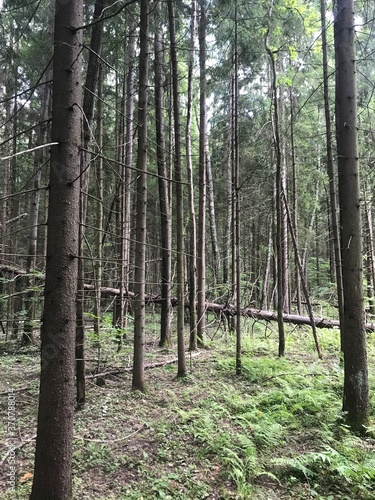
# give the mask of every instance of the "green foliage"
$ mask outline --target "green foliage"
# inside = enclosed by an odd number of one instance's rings
[[[93,330],[87,330],[86,336],[92,346],[96,347],[100,345],[102,356],[113,356],[116,354],[120,336],[121,334],[126,339],[127,330],[123,330],[117,327],[113,326],[111,315],[108,314],[101,318],[100,329],[100,333],[99,337]],[[85,316],[90,319],[96,319],[95,315],[91,313],[85,313]],[[130,315],[128,318],[128,323],[132,323],[133,319]]]
[[[298,474],[310,482],[315,484],[314,488],[317,493],[325,488],[346,494],[354,493],[362,498],[372,498],[375,490],[375,457],[366,450],[362,441],[350,435],[335,443],[336,448],[325,444],[320,452],[309,452],[293,457],[274,458],[271,462],[275,467],[275,473],[279,472],[280,477],[290,477],[292,481]]]

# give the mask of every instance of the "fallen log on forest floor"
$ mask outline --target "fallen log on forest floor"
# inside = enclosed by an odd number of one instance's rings
[[[241,310],[241,315],[244,317],[267,321],[277,321],[277,312],[262,310],[251,308],[245,308]],[[231,305],[224,305],[213,303],[206,303],[206,310],[213,312],[216,314],[223,314],[229,316],[235,316],[236,312],[235,306]],[[293,314],[283,313],[283,318],[285,322],[300,325],[311,325],[310,317]],[[325,318],[315,317],[314,321],[316,328],[337,328],[340,326],[338,320],[327,319]],[[375,331],[375,324],[366,323],[365,326],[366,331]]]
[[[206,311],[214,313],[218,318],[225,317],[234,317],[236,314],[236,307],[231,304],[222,304],[210,302],[206,302]],[[247,307],[241,310],[241,315],[244,317],[267,321],[277,321],[277,312],[256,309]],[[310,317],[293,314],[288,314],[284,313],[283,316],[285,322],[298,325],[311,325]],[[340,321],[318,317],[313,319],[317,328],[338,328]],[[116,288],[102,287],[100,292],[104,295],[111,295],[115,296],[120,294],[120,290]],[[146,294],[146,304],[160,304],[162,299],[158,296]],[[365,328],[367,332],[375,331],[375,324],[371,323],[366,323]],[[84,284],[84,290],[89,291],[95,291],[94,285]],[[125,293],[125,297],[132,299],[134,298],[134,292],[129,292]],[[177,305],[177,300],[172,297],[171,302],[172,306]],[[185,306],[189,308],[188,302]]]

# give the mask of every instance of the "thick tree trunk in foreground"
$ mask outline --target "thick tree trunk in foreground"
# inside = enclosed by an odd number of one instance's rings
[[[359,181],[359,167],[357,133],[357,95],[355,53],[354,4],[353,0],[338,0],[336,6],[335,31],[334,35],[336,59],[336,123],[339,187],[343,288],[344,298],[343,349],[344,353],[344,380],[343,411],[347,412],[347,423],[354,429],[361,429],[367,423],[369,411],[369,396],[364,309],[362,241],[361,200]]]
[[[78,257],[79,244],[78,240],[80,183],[79,178],[80,166],[81,114],[81,59],[82,31],[75,32],[67,27],[83,25],[83,0],[64,3],[56,2],[54,49],[52,124],[52,142],[59,142],[51,151],[50,185],[45,295],[42,331],[40,391],[34,479],[30,500],[69,500],[72,493],[72,447],[74,404],[74,359]]]

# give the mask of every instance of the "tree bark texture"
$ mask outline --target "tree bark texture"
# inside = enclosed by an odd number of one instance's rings
[[[182,377],[186,376],[185,345],[184,340],[184,244],[183,225],[184,221],[183,202],[182,167],[181,160],[181,135],[180,112],[178,89],[178,67],[176,41],[175,12],[173,2],[169,0],[168,3],[169,21],[171,48],[172,82],[173,104],[173,108],[175,139],[174,168],[176,187],[176,224],[177,228],[176,237],[176,247],[177,251],[176,262],[177,288],[177,338],[178,360],[178,371],[177,376]]]
[[[45,298],[41,336],[41,373],[34,478],[30,500],[66,500],[71,498],[72,490],[71,470],[74,405],[74,354],[76,319],[76,304],[79,243],[78,239],[80,180],[80,149],[82,117],[81,108],[81,69],[82,31],[75,32],[70,27],[83,25],[83,0],[77,0],[64,3],[56,1],[55,8],[52,120],[52,142],[59,143],[52,147],[50,174]]]
[[[273,113],[272,117],[274,132],[274,145],[276,156],[276,186],[275,190],[276,226],[276,236],[275,234],[276,246],[277,278],[277,302],[278,318],[279,340],[279,356],[284,356],[285,352],[285,336],[283,315],[285,306],[285,263],[284,255],[285,245],[284,246],[286,234],[283,229],[283,204],[282,200],[283,184],[282,168],[283,170],[279,123],[279,104],[277,88],[277,77],[274,53],[269,48],[267,44],[267,34],[265,42],[267,51],[270,58],[271,66]]]
[[[189,225],[189,263],[188,267],[189,277],[189,303],[195,303],[196,299],[197,277],[196,275],[197,271],[196,267],[197,261],[197,244],[196,223],[194,193],[194,181],[192,155],[191,132],[193,94],[193,69],[194,69],[196,10],[196,0],[191,0],[191,7],[190,34],[190,45],[188,75],[188,95],[186,125],[186,164],[188,187]],[[190,312],[190,333],[189,350],[197,350],[197,330],[196,311],[194,307]]]
[[[330,209],[333,243],[334,251],[335,273],[337,292],[340,323],[343,324],[344,313],[343,304],[342,271],[340,241],[338,215],[336,179],[334,173],[334,166],[332,146],[332,124],[329,99],[329,84],[327,43],[326,9],[325,4],[326,0],[321,0],[320,4],[321,8],[322,42],[323,72],[323,81],[324,103],[326,131],[326,155],[327,171],[329,182],[329,191]],[[341,350],[343,346],[342,332],[340,332],[341,342]]]
[[[197,315],[197,334],[199,341],[203,341],[205,326],[205,300],[206,278],[206,174],[206,151],[207,133],[206,129],[207,125],[206,104],[206,26],[207,22],[206,15],[206,0],[201,1],[199,28],[199,57],[200,79],[200,98],[199,139],[199,201],[197,237],[197,298],[198,302]]]
[[[145,391],[144,368],[145,318],[145,305],[146,227],[147,189],[147,165],[148,149],[147,138],[148,86],[148,68],[149,60],[148,37],[149,15],[148,9],[149,5],[148,0],[140,0],[141,9],[140,16],[140,40],[138,118],[138,146],[137,167],[138,171],[136,187],[137,202],[136,200],[135,259],[134,290],[135,294],[134,303],[134,342],[132,390]]]
[[[339,183],[342,267],[344,303],[343,343],[344,357],[344,382],[343,409],[347,414],[348,423],[355,429],[361,428],[367,422],[369,410],[368,376],[364,314],[362,243],[361,200],[359,180],[359,165],[357,135],[357,103],[354,5],[353,0],[338,0],[336,6],[336,16],[334,26],[334,34],[336,61],[336,125]]]
[[[160,324],[160,347],[164,347],[169,345],[171,341],[171,333],[170,329],[171,317],[171,308],[170,304],[171,294],[171,267],[172,261],[171,257],[172,233],[169,193],[170,193],[169,184],[167,180],[168,175],[166,163],[165,146],[164,111],[163,84],[163,59],[162,30],[160,21],[158,16],[155,33],[154,46],[155,57],[154,62],[155,88],[155,112],[157,161],[159,178],[158,179],[161,232],[161,292],[162,300]],[[160,14],[160,5],[156,13]]]
[[[103,27],[102,23],[98,23],[93,26],[91,34],[90,47],[83,99],[83,146],[85,151],[82,154],[80,181],[81,186],[80,199],[80,224],[79,245],[80,243],[79,255],[83,257],[85,227],[87,211],[87,198],[89,178],[90,161],[91,157],[86,152],[92,139],[92,127],[94,111],[94,99],[98,81]],[[84,267],[84,259],[80,258],[78,264],[78,283],[77,306],[76,345],[76,376],[77,402],[80,407],[85,403],[85,365],[84,342],[84,298],[83,289],[85,268]],[[95,21],[100,17],[105,6],[106,0],[97,0],[95,4],[93,19]]]

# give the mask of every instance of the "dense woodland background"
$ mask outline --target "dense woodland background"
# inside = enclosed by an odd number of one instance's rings
[[[270,50],[274,57],[279,111],[278,137],[283,173],[290,211],[306,282],[318,315],[337,317],[336,306],[335,266],[326,154],[326,132],[320,6],[313,2],[278,2],[272,5],[238,3],[238,8],[220,1],[207,4],[206,51],[206,78],[207,148],[205,155],[207,197],[206,202],[206,296],[208,301],[224,303],[233,301],[233,192],[233,148],[238,147],[238,193],[240,207],[241,305],[268,310],[276,308],[275,216],[275,191],[276,155]],[[49,1],[4,4],[1,18],[3,43],[2,72],[2,255],[2,332],[14,338],[41,319],[41,295],[45,256],[50,114],[50,100],[53,10]],[[134,113],[138,94],[138,6],[133,3],[109,19],[86,30],[82,53],[85,65],[90,61],[84,86],[85,100],[95,100],[84,120],[86,149],[90,150],[88,187],[83,249],[84,283],[94,286],[100,274],[100,285],[118,289],[121,277],[125,291],[133,291],[136,203],[135,196],[137,141],[137,117]],[[160,181],[164,179],[169,195],[173,189],[172,172],[174,136],[172,105],[170,45],[166,3],[152,8],[149,39],[150,74],[149,78],[146,277],[146,292],[160,298],[162,274],[161,207]],[[181,166],[184,191],[184,266],[189,269],[190,239],[188,189],[191,182],[196,214],[199,200],[199,52],[195,25],[194,46],[190,38],[192,5],[176,1],[176,47],[178,60],[181,131]],[[373,188],[374,184],[372,108],[373,86],[372,63],[372,10],[368,3],[358,2],[356,31],[361,181],[364,234],[364,263],[367,315],[374,314]],[[304,312],[292,241],[288,235],[286,311]],[[165,176],[158,174],[158,160],[155,100],[156,88],[154,33],[158,34],[163,122],[163,165]],[[334,76],[333,17],[328,5],[327,24],[328,79],[329,103],[332,119],[334,114]],[[175,264],[175,197],[172,193],[170,202],[172,278]],[[113,299],[106,294],[101,301],[101,312],[105,314],[112,312]],[[95,315],[93,294],[88,294],[84,312]],[[93,5],[88,1],[85,7],[86,24],[92,21]],[[191,157],[186,156],[188,117],[190,121]],[[188,101],[189,76],[193,88],[192,103]],[[99,61],[101,66],[99,81],[93,68]],[[234,102],[234,79],[236,75],[238,101]],[[234,139],[234,106],[238,130]],[[190,160],[192,168],[191,177],[187,169]],[[118,312],[114,322],[121,326]],[[176,295],[170,278],[171,294]]]
[[[290,209],[298,235],[299,250],[310,293],[318,302],[335,304],[334,254],[332,240],[328,175],[326,171],[326,127],[324,111],[321,24],[319,6],[313,2],[276,3],[272,6],[237,4],[237,58],[234,62],[235,6],[212,1],[207,8],[206,104],[208,120],[206,163],[207,177],[206,296],[211,301],[230,302],[232,298],[231,261],[233,129],[233,106],[237,105],[240,224],[242,304],[267,309],[275,309],[275,174],[276,164],[274,120],[272,108],[272,74],[268,48],[275,54],[279,107],[279,137]],[[3,332],[18,336],[20,320],[40,320],[40,282],[44,267],[48,173],[48,147],[34,150],[36,146],[48,143],[52,45],[52,7],[49,2],[14,2],[2,11],[3,60],[3,124],[2,157],[11,157],[2,161],[2,214]],[[85,283],[94,284],[96,265],[101,264],[101,286],[118,288],[121,263],[120,252],[122,230],[126,230],[126,288],[133,289],[134,269],[135,173],[137,117],[132,115],[129,123],[129,100],[137,105],[138,44],[137,7],[134,3],[95,28],[102,29],[100,89],[84,87],[86,100],[100,94],[100,103],[86,120],[89,149],[97,154],[91,156],[84,245]],[[364,263],[368,315],[373,313],[373,282],[372,207],[373,203],[372,114],[372,12],[367,4],[358,3],[357,31],[359,124],[364,232]],[[187,175],[186,134],[189,66],[191,54],[190,27],[192,10],[189,4],[176,2],[177,44],[181,110],[182,173],[186,197],[190,180],[196,206],[198,202],[199,73],[197,40],[193,49],[193,98],[191,114],[192,179]],[[150,65],[149,108],[147,232],[147,293],[160,297],[161,263],[160,203],[155,116],[155,78],[152,61]],[[150,28],[150,59],[154,59],[152,43],[155,24],[159,23],[164,132],[164,149],[167,184],[171,191],[173,133],[171,103],[171,76],[167,9],[162,3],[158,22],[153,15]],[[287,310],[302,311],[297,289],[294,253],[289,242],[288,291]],[[332,18],[329,8],[327,16],[327,38],[330,111],[334,113],[334,60]],[[186,267],[189,255],[188,203],[186,198],[184,222]],[[86,39],[82,54],[87,64],[89,58],[97,59],[90,47],[90,31],[85,29]],[[235,62],[237,66],[238,102],[234,103],[233,86]],[[86,21],[90,23],[93,13],[89,1],[86,6]],[[124,155],[129,153],[129,137],[133,137],[132,162]],[[104,296],[102,310],[109,308],[112,300]],[[86,312],[93,312],[93,301],[88,298]],[[124,184],[127,204],[124,208],[123,194]]]
[[[77,404],[82,409],[85,402],[85,336],[93,334],[99,360],[109,328],[119,353],[134,334],[134,368],[132,389],[144,391],[144,349],[148,313],[158,311],[158,347],[169,348],[178,343],[178,376],[186,376],[185,348],[193,351],[205,344],[211,320],[236,337],[236,373],[241,374],[243,316],[277,321],[278,337],[273,350],[281,356],[287,354],[283,321],[310,323],[319,358],[323,356],[316,327],[344,324],[343,287],[341,265],[345,202],[353,197],[338,193],[340,135],[343,105],[338,98],[344,79],[338,79],[341,47],[356,50],[354,75],[357,103],[353,157],[360,160],[360,213],[360,244],[356,235],[346,240],[345,247],[360,249],[361,270],[353,290],[361,289],[359,297],[353,295],[353,303],[361,319],[359,344],[363,347],[364,322],[373,331],[375,311],[374,186],[373,124],[374,118],[374,6],[368,1],[355,2],[355,26],[349,29],[352,45],[334,39],[334,25],[341,10],[354,8],[346,0],[334,6],[323,1],[278,0],[273,2],[179,1],[77,2],[75,19],[65,1],[3,1],[0,13],[1,61],[1,132],[0,317],[3,346],[39,344],[39,328],[53,323],[52,300],[43,301],[43,291],[53,287],[46,264],[62,233],[69,237],[65,218],[56,211],[55,183],[79,186],[73,241],[79,246],[67,256],[77,263],[73,298],[75,315]],[[62,51],[60,68],[56,56],[58,22],[74,41],[75,51],[68,68]],[[71,161],[66,169],[57,160],[61,152],[59,134],[67,135],[66,144],[79,144],[79,155],[69,152]],[[66,73],[83,83],[72,102],[63,99]],[[67,109],[79,115],[75,122],[64,121]],[[365,346],[356,358],[362,371],[365,361]],[[358,420],[367,423],[368,399]],[[70,272],[61,265],[54,282]],[[357,183],[358,172],[353,170],[353,185]],[[341,350],[346,346],[341,329]],[[61,107],[60,132],[57,105]],[[70,15],[71,25],[62,24]]]

